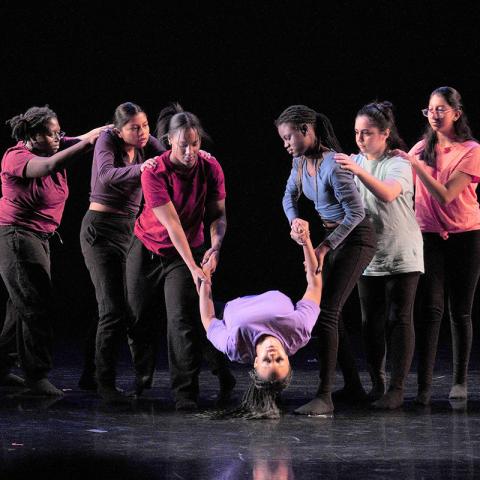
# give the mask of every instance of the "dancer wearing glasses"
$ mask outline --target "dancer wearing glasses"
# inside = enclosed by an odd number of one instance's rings
[[[34,394],[60,397],[64,393],[49,382],[47,375],[52,366],[51,352],[52,336],[51,328],[53,299],[50,266],[50,253],[49,240],[55,233],[60,223],[68,193],[67,178],[65,168],[75,155],[83,152],[95,142],[104,127],[97,128],[83,135],[73,138],[64,137],[56,114],[48,107],[32,107],[25,112],[12,118],[7,122],[12,130],[12,137],[19,142],[4,153],[1,167],[2,197],[0,201],[0,272],[9,295],[6,308],[6,318],[0,338],[0,385],[24,385]],[[25,373],[25,381],[9,372],[15,361],[15,353]]]
[[[423,405],[430,404],[433,373],[441,321],[444,311],[445,290],[448,292],[453,351],[453,378],[449,398],[463,400],[467,398],[467,373],[472,340],[472,323],[471,316],[474,296],[480,273],[480,211],[475,188],[480,179],[480,146],[473,137],[465,114],[460,93],[453,88],[446,86],[433,91],[429,99],[429,106],[421,112],[429,119],[423,139],[413,147],[408,154],[400,152],[411,164],[416,175],[415,211],[424,238],[425,274],[420,283],[421,310],[415,316],[416,347],[418,358],[418,392],[416,402]]]

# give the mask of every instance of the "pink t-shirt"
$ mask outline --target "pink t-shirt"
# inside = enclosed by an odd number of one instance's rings
[[[480,210],[475,189],[480,179],[480,145],[474,141],[466,141],[462,143],[458,143],[446,151],[438,146],[436,148],[436,168],[429,167],[422,161],[426,171],[441,183],[445,184],[456,170],[472,176],[472,181],[453,201],[446,205],[442,205],[430,194],[417,174],[416,178],[415,207],[416,217],[422,232],[433,232],[442,234],[449,233],[458,233],[480,229]],[[422,140],[413,147],[409,153],[418,159],[423,149],[424,141]]]
[[[36,155],[27,149],[21,140],[17,145],[8,149],[3,157],[1,167],[2,198],[0,200],[0,225],[14,225],[45,233],[51,233],[59,226],[68,194],[66,170],[62,169],[47,176],[36,178],[26,178],[24,174],[27,163]],[[61,149],[67,148],[80,140],[74,139],[68,139],[61,142]]]
[[[197,164],[190,170],[186,171],[176,169],[170,160],[171,149],[156,158],[157,166],[152,169],[145,169],[141,176],[141,180],[145,203],[144,209],[136,222],[134,233],[140,239],[147,249],[159,255],[166,256],[174,254],[176,250],[170,239],[167,229],[159,222],[152,209],[172,202],[177,213],[189,244],[191,248],[200,247],[204,241],[204,229],[203,220],[205,212],[205,207],[208,203],[226,198],[224,175],[219,163],[214,157],[207,158],[199,153]]]

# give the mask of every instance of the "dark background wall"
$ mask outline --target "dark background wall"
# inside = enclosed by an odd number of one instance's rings
[[[420,137],[425,122],[419,110],[427,105],[429,93],[437,86],[450,85],[461,91],[474,132],[480,137],[479,2],[452,2],[449,10],[439,8],[440,2],[354,2],[340,1],[250,2],[150,1],[138,2],[37,2],[34,7],[8,0],[0,4],[1,91],[0,118],[2,122],[34,105],[48,104],[57,112],[62,128],[71,136],[108,122],[117,104],[128,100],[141,104],[147,111],[153,128],[158,111],[169,101],[179,100],[185,108],[198,114],[215,143],[204,146],[221,161],[227,178],[229,230],[222,253],[222,264],[214,282],[218,297],[224,298],[276,288],[294,296],[300,295],[304,284],[300,250],[291,242],[280,202],[290,165],[272,122],[290,104],[303,103],[329,115],[345,151],[354,152],[353,123],[356,111],[367,101],[388,99],[396,105],[399,129],[410,146]],[[91,155],[86,155],[69,169],[71,193],[60,230],[65,243],[62,247],[53,242],[53,267],[59,307],[58,332],[80,336],[94,309],[93,293],[80,251],[78,237],[81,219],[88,206]],[[0,127],[0,145],[3,151],[12,144],[7,127]],[[350,307],[351,317],[359,318],[356,304]]]

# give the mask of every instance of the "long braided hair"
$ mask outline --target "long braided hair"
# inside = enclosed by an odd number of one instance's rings
[[[286,377],[280,380],[275,378],[269,379],[262,379],[258,374],[255,369],[249,371],[250,382],[240,404],[232,409],[216,412],[212,417],[216,419],[237,418],[243,418],[248,420],[257,419],[276,419],[280,418],[280,410],[277,403],[280,393],[290,384],[293,374],[291,367]]]
[[[285,109],[275,121],[274,123],[277,128],[282,124],[292,124],[297,130],[303,125],[308,124],[313,126],[316,138],[316,143],[315,148],[318,153],[322,153],[328,151],[342,152],[343,151],[336,136],[331,122],[327,116],[312,109],[304,105],[292,105]],[[298,159],[296,180],[297,198],[302,194],[302,180],[303,168],[306,160],[303,156]],[[317,174],[322,160],[320,159],[315,159],[315,170]]]

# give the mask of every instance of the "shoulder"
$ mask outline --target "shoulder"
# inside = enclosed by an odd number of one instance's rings
[[[213,156],[204,152],[200,151],[198,155],[199,157],[200,162],[208,169],[215,171],[216,170],[221,170],[221,166],[217,159]]]
[[[120,138],[116,135],[112,129],[108,129],[108,130],[101,132],[98,138],[95,143],[95,152],[108,150],[114,153],[120,148],[121,142]]]
[[[23,142],[19,142],[14,146],[6,150],[5,155],[4,153],[3,161],[18,161],[22,159],[28,160],[29,159],[35,157],[35,154],[26,148]]]
[[[411,170],[411,165],[409,161],[400,156],[392,155],[382,160],[384,163],[385,168],[389,169],[392,168],[407,168]]]
[[[161,181],[165,179],[171,175],[172,171],[171,165],[169,161],[170,150],[160,155],[153,158],[156,162],[156,166],[152,168],[148,168],[144,169],[141,177],[142,179],[142,183],[148,183]]]
[[[97,140],[97,144],[99,142],[103,143],[112,144],[117,144],[121,143],[119,138],[112,129],[108,129],[102,132],[101,132]]]
[[[425,146],[425,140],[423,139],[419,141],[408,151],[409,155],[414,155],[418,156],[424,150]]]
[[[477,156],[480,155],[480,145],[477,141],[473,140],[469,140],[459,144],[459,145],[465,153],[465,154],[470,153]]]

